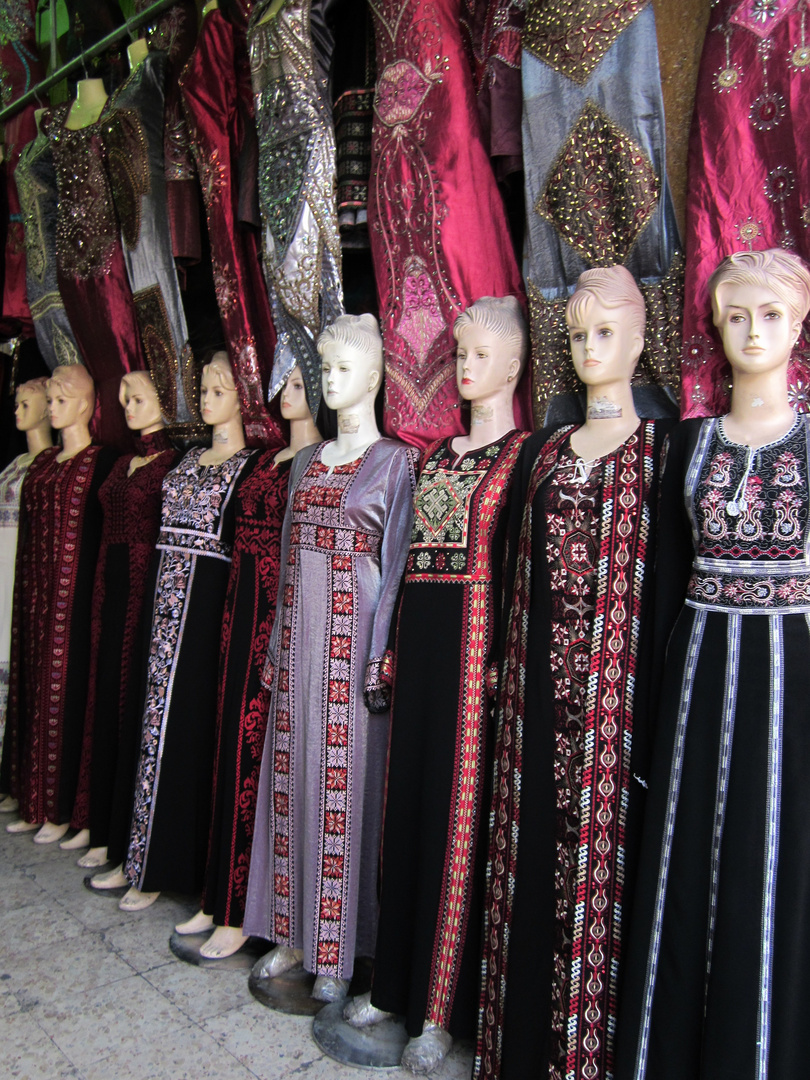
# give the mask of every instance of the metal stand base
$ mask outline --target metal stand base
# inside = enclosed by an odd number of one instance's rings
[[[199,934],[178,934],[175,930],[171,935],[168,943],[172,953],[179,959],[194,966],[209,967],[232,971],[249,971],[259,957],[265,955],[268,950],[268,942],[252,937],[247,938],[244,945],[236,952],[227,957],[216,959],[208,958],[200,955],[200,949],[209,939],[213,930]]]
[[[326,1007],[324,1002],[312,998],[311,993],[315,980],[315,976],[305,971],[301,965],[273,978],[258,978],[251,973],[248,982],[249,988],[254,997],[262,1004],[277,1011],[295,1015],[314,1016]],[[355,965],[355,970],[349,990],[349,997],[366,992],[371,987],[371,960],[359,959]]]
[[[403,1051],[408,1041],[403,1018],[391,1018],[363,1028],[356,1028],[344,1021],[342,1013],[345,1002],[336,1002],[325,1007],[318,1013],[313,1022],[313,1038],[320,1048],[330,1057],[342,1063],[357,1067],[380,1069],[394,1069],[399,1067]]]

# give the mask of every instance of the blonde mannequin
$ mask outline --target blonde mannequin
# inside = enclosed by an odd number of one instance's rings
[[[87,369],[81,365],[57,366],[47,384],[47,397],[51,426],[56,430],[60,430],[62,449],[56,459],[63,463],[91,444],[89,425],[95,405],[95,391],[93,381]]]
[[[226,352],[218,351],[203,369],[200,400],[203,421],[212,426],[212,447],[204,452],[200,459],[201,464],[208,465],[224,462],[237,452],[245,448],[244,432],[237,391],[232,370]]]

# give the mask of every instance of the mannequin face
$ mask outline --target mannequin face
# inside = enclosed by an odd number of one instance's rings
[[[37,390],[21,387],[16,394],[15,419],[17,429],[22,432],[30,431],[48,419],[49,412],[45,389]]]
[[[281,394],[281,416],[287,420],[301,420],[310,418],[310,412],[306,397],[305,388],[300,368],[296,366],[289,375]]]
[[[456,377],[460,395],[464,400],[481,402],[503,391],[510,382],[514,382],[520,365],[509,342],[480,325],[472,324],[461,332],[456,355]]]
[[[597,386],[630,380],[643,346],[643,339],[623,308],[605,308],[595,297],[579,320],[582,325],[569,326],[569,334],[573,363],[578,376],[586,386]]]
[[[219,373],[215,371],[204,370],[201,383],[200,401],[202,418],[205,423],[212,426],[226,424],[240,415],[238,395],[236,389],[227,389],[222,383]]]
[[[800,332],[801,323],[793,320],[786,304],[771,289],[756,285],[729,285],[720,290],[721,316],[718,326],[722,337],[725,353],[733,370],[753,374],[770,371],[788,364],[792,348]]]
[[[51,426],[56,430],[61,430],[82,423],[87,423],[87,403],[79,396],[66,396],[57,380],[52,380],[47,391],[47,401]]]
[[[336,411],[357,405],[379,386],[380,376],[372,356],[342,344],[328,344],[324,350],[322,358],[322,390],[328,406]]]
[[[163,426],[162,417],[156,391],[151,383],[145,379],[141,379],[131,384],[122,381],[122,392],[127,426],[133,431],[152,431]]]

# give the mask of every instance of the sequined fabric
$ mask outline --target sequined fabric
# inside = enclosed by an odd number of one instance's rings
[[[579,85],[584,85],[619,36],[650,0],[550,0],[529,3],[523,39],[524,47],[532,52],[537,58]]]
[[[690,183],[687,201],[687,254],[683,338],[684,415],[716,415],[727,411],[731,376],[713,323],[707,282],[721,260],[735,251],[785,247],[810,260],[810,162],[805,150],[810,134],[810,113],[806,107],[810,88],[810,15],[806,3],[793,0],[757,7],[755,0],[721,0],[712,9],[701,60],[689,156]],[[800,412],[810,408],[810,338],[805,331],[794,353],[787,378],[792,403]]]
[[[278,337],[269,394],[274,398],[297,363],[303,372],[310,409],[315,415],[320,399],[320,359],[314,346],[318,333],[342,313],[341,252],[335,201],[336,150],[328,88],[318,72],[310,24],[311,0],[287,0],[278,12],[268,17],[273,0],[261,0],[253,9],[249,30],[249,45],[259,147],[259,199],[265,233],[264,269]]]

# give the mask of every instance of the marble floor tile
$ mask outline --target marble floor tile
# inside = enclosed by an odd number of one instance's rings
[[[118,1052],[81,1070],[84,1080],[256,1080],[252,1073],[196,1025],[190,1024],[184,1028],[172,1030],[169,1038],[148,1041],[140,1045],[129,1043],[119,1048]]]
[[[3,954],[0,958],[0,975],[8,974],[7,989],[15,994],[24,1008],[30,1009],[40,1005],[58,1008],[64,1003],[68,1005],[76,994],[132,976],[132,969],[101,940],[99,935],[87,932],[62,942],[11,955]]]
[[[145,931],[144,925],[133,921],[127,915],[125,921],[106,929],[102,936],[105,941],[134,971],[141,973],[176,961],[169,947],[169,934],[150,929]]]
[[[4,906],[0,907],[0,940],[2,947],[0,958],[0,969],[6,958],[49,946],[55,946],[75,938],[83,932],[84,925],[44,892],[40,899],[21,908],[6,910]]]
[[[2,1036],[2,1074],[5,1080],[53,1080],[72,1068],[72,1064],[29,1014],[21,1012],[0,1018],[0,1032]]]
[[[254,1001],[249,989],[246,973],[223,970],[218,970],[212,966],[202,968],[184,963],[173,963],[152,969],[144,973],[144,978],[180,1009],[190,1019],[196,1022],[218,1015]]]

